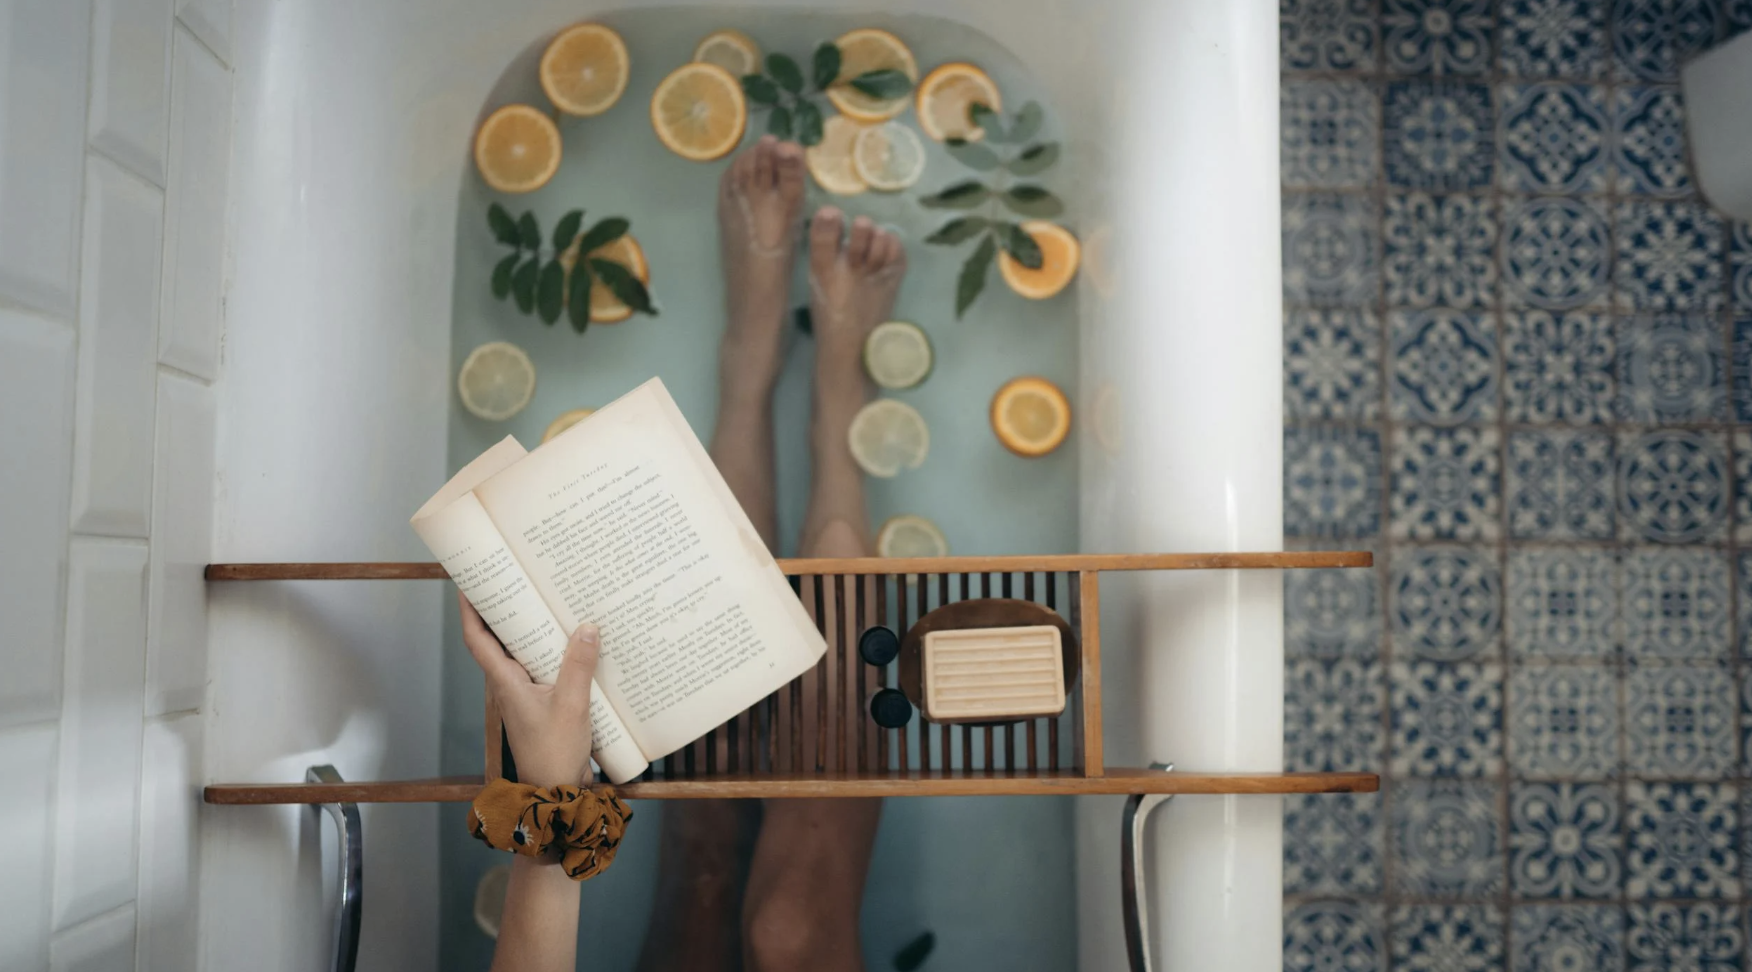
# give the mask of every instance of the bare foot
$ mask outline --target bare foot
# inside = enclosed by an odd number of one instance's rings
[[[841,437],[852,416],[867,398],[868,389],[861,362],[862,344],[871,329],[889,318],[906,266],[904,247],[893,233],[877,228],[869,218],[859,215],[846,233],[843,212],[831,206],[819,209],[811,220],[809,236],[809,274],[813,331],[817,346],[816,406],[818,425],[832,426],[823,432]]]
[[[741,388],[769,394],[782,362],[781,342],[785,331],[792,264],[804,193],[804,166],[801,146],[767,135],[735,158],[721,179],[718,208],[723,267],[727,299],[727,324],[720,348],[720,380],[728,393]]]

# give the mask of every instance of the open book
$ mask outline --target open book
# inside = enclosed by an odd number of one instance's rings
[[[811,668],[826,652],[825,642],[661,381],[654,378],[529,453],[509,436],[467,465],[412,517],[412,526],[508,650],[539,683],[553,683],[572,630],[587,620],[600,626],[602,649],[591,698],[594,759],[616,784],[637,777],[651,762],[680,749]]]

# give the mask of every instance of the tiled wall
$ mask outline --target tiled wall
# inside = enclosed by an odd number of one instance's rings
[[[231,114],[230,0],[0,0],[0,617],[7,627],[0,656],[0,956],[3,970],[195,969],[196,827],[206,665],[205,593],[198,571],[208,558],[212,510],[214,429]]]
[[[1752,24],[1748,0],[1282,0],[1282,159],[1285,280],[1285,530],[1303,546],[1374,548],[1378,571],[1293,576],[1287,583],[1286,759],[1293,770],[1379,770],[1381,795],[1295,799],[1286,807],[1286,969],[1738,969],[1750,965],[1747,909],[1752,894],[1752,514],[1752,231],[1709,210],[1689,174],[1677,65]]]

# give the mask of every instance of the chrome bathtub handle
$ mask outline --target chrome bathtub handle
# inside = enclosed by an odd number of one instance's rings
[[[1143,876],[1143,844],[1144,830],[1152,811],[1172,799],[1172,794],[1133,794],[1127,799],[1122,818],[1121,847],[1122,917],[1131,972],[1152,972],[1149,944],[1149,907],[1146,882]],[[1151,763],[1152,770],[1172,771],[1173,765],[1167,763]]]
[[[360,815],[356,803],[338,802],[325,804],[311,804],[312,808],[324,810],[335,822],[340,853],[339,870],[339,889],[334,920],[332,972],[355,972],[362,913],[362,831]],[[313,783],[339,784],[345,781],[330,763],[309,767],[305,781]]]

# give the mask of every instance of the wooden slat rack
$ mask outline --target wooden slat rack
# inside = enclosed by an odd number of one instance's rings
[[[943,796],[958,795],[1211,794],[1371,792],[1379,788],[1376,775],[1358,773],[1203,774],[1105,766],[1102,755],[1100,673],[1099,578],[1103,571],[1150,570],[1371,568],[1368,551],[1210,554],[1114,554],[1001,557],[798,559],[778,561],[829,643],[829,652],[816,667],[684,749],[655,763],[643,777],[617,789],[632,799]],[[861,662],[856,647],[859,634],[869,625],[886,624],[900,634],[935,607],[971,599],[1003,597],[1032,601],[1060,614],[1078,635],[1081,669],[1064,714],[993,726],[939,725],[916,716],[901,729],[883,729],[868,717],[867,699],[880,688],[898,688],[897,664],[874,668]],[[206,788],[205,800],[215,804],[470,801],[485,780],[516,773],[497,714],[488,703],[484,777],[327,784],[217,783]],[[436,563],[210,564],[208,581],[367,580],[447,579]]]

